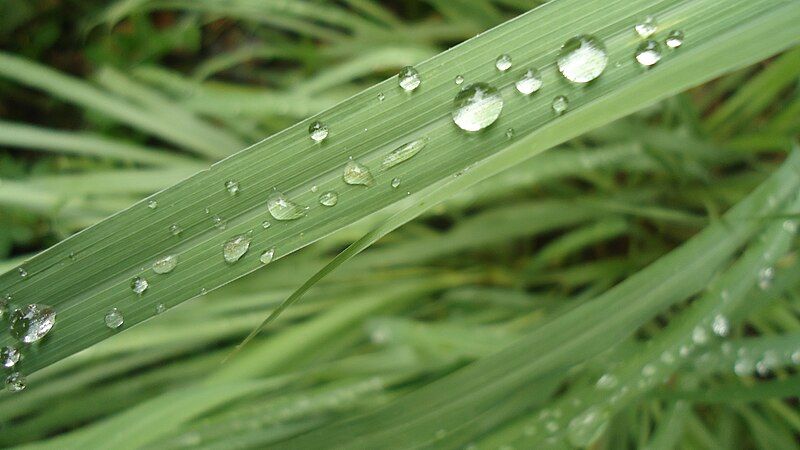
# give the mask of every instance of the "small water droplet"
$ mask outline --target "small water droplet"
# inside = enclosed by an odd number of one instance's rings
[[[512,139],[515,135],[515,132],[513,128],[508,128],[505,134],[508,139]]]
[[[317,185],[312,185],[311,189],[310,189],[312,193],[314,193],[318,192],[319,188]]]
[[[336,205],[338,201],[338,196],[337,192],[333,191],[327,191],[319,196],[319,202],[324,206],[332,207]]]
[[[428,137],[424,137],[419,139],[409,142],[399,147],[388,154],[384,159],[382,163],[382,169],[385,170],[395,166],[409,159],[418,153],[428,144]]]
[[[396,188],[400,186],[401,182],[401,179],[397,177],[396,177],[391,180],[391,186],[392,188]]]
[[[208,291],[205,287],[201,287],[200,292],[199,290],[199,294],[200,296],[204,296],[206,295]]]
[[[212,222],[214,227],[218,229],[223,230],[227,228],[227,221],[222,218],[218,215],[214,215],[212,218]]]
[[[10,316],[10,333],[13,337],[22,342],[28,344],[38,341],[46,335],[52,328],[55,322],[56,317],[56,313],[52,307],[41,304],[30,304],[20,309],[15,309]]]
[[[648,16],[634,26],[634,31],[642,38],[647,38],[653,35],[657,30],[657,22],[653,16]]]
[[[457,75],[454,80],[455,84],[457,85],[461,85],[464,81],[464,77],[461,75]]]
[[[234,180],[229,180],[225,182],[225,189],[228,191],[229,195],[234,196],[238,194],[239,192],[240,187],[238,182]]]
[[[724,337],[728,335],[730,330],[730,323],[728,319],[723,315],[716,315],[712,322],[712,330],[717,336]]]
[[[568,108],[569,102],[568,97],[561,95],[557,96],[553,99],[552,106],[553,111],[556,115],[560,115],[566,112]]]
[[[327,126],[321,122],[317,121],[311,123],[308,130],[310,138],[315,142],[320,143],[328,137],[329,131]]]
[[[287,199],[282,192],[273,192],[268,199],[267,204],[268,210],[274,219],[283,221],[299,219],[304,216],[306,212],[306,208],[298,204]]]
[[[270,263],[273,259],[275,254],[275,247],[272,247],[262,252],[260,259],[261,263],[266,264]]]
[[[267,229],[271,227],[271,223],[270,222],[265,220],[261,224],[262,229]]]
[[[166,255],[156,260],[152,265],[152,269],[155,273],[160,274],[165,274],[171,272],[176,266],[178,261],[176,255]]]
[[[783,229],[787,232],[791,234],[795,234],[796,233],[798,228],[798,224],[797,221],[793,220],[785,220],[782,225]]]
[[[366,166],[359,163],[352,159],[350,159],[345,166],[343,172],[343,179],[347,184],[354,185],[358,185],[371,186],[374,181],[373,177],[370,171]]]
[[[21,356],[19,351],[16,347],[7,346],[0,349],[0,366],[7,368],[11,368],[15,366],[19,361]]]
[[[27,277],[28,273],[26,269],[22,267],[19,267],[18,269],[18,273],[20,277],[24,278]]]
[[[543,85],[543,81],[539,72],[537,69],[529,69],[515,84],[517,91],[524,95],[530,95],[538,91]]]
[[[166,311],[166,308],[164,304],[162,303],[158,303],[155,307],[155,312],[156,314],[160,314]]]
[[[145,278],[141,277],[135,277],[131,283],[131,290],[138,295],[142,295],[149,287],[149,282]]]
[[[182,233],[183,230],[179,225],[175,224],[174,224],[169,227],[169,229],[170,233],[174,236],[177,236]]]
[[[104,315],[104,320],[107,327],[114,330],[120,327],[124,321],[123,313],[116,308],[112,308]]]
[[[580,35],[570,39],[563,44],[558,54],[557,63],[559,70],[564,77],[569,80],[576,83],[587,83],[599,77],[604,70],[608,62],[608,58],[605,47],[602,41],[595,37],[588,35]]]
[[[679,30],[671,30],[665,40],[665,45],[670,48],[675,49],[679,47],[683,44],[684,37],[684,33]]]
[[[26,387],[26,379],[21,373],[17,372],[13,372],[5,378],[5,385],[6,389],[10,392],[18,392],[24,390]]]
[[[505,72],[512,67],[512,58],[507,54],[502,54],[497,58],[495,62],[495,66],[499,72]]]
[[[504,102],[499,92],[493,87],[485,83],[476,83],[467,87],[456,95],[453,106],[452,117],[457,126],[463,130],[472,132],[482,130],[494,123],[498,118],[504,106]]]
[[[224,258],[227,263],[235,263],[248,251],[251,240],[249,236],[245,235],[239,235],[225,242],[223,246],[223,254]]]
[[[147,204],[148,208],[152,209],[156,209],[158,206],[158,202],[155,200],[149,200]]]
[[[383,102],[385,99],[385,94],[381,92],[382,93],[378,93],[377,98],[380,102]]]
[[[402,68],[398,75],[399,86],[406,91],[410,92],[416,89],[421,83],[421,78],[418,72],[415,68],[410,66],[407,66]]]
[[[774,268],[770,267],[765,267],[759,271],[758,278],[758,285],[761,290],[766,290],[770,288],[774,279],[775,273]]]
[[[641,43],[635,53],[635,58],[640,65],[647,67],[651,67],[660,61],[661,57],[661,47],[655,40],[648,40]]]

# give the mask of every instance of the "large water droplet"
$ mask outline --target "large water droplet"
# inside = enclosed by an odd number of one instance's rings
[[[557,63],[559,70],[565,78],[576,83],[587,83],[599,77],[604,70],[607,64],[608,58],[604,44],[597,38],[587,35],[580,35],[570,39],[563,44],[558,54]]]
[[[634,26],[634,31],[642,38],[647,38],[653,35],[657,30],[657,22],[653,16],[648,16]]]
[[[145,278],[141,277],[135,277],[131,282],[131,290],[138,295],[142,295],[149,287],[149,282]]]
[[[158,206],[158,202],[155,200],[149,200],[147,204],[148,208],[152,209],[156,209]]]
[[[502,72],[509,70],[512,66],[512,58],[507,54],[501,54],[496,60],[495,65],[497,69]]]
[[[530,95],[538,91],[543,86],[543,81],[539,72],[537,69],[530,69],[516,82],[515,86],[518,91],[519,92],[524,95]]]
[[[260,259],[261,263],[266,264],[270,263],[274,258],[275,252],[275,247],[272,247],[262,252],[261,256],[260,254]]]
[[[428,144],[428,137],[424,137],[405,144],[390,152],[384,159],[382,163],[382,168],[385,170],[395,166],[409,159],[418,153]]]
[[[498,91],[493,87],[485,83],[476,83],[467,87],[456,95],[454,102],[452,116],[454,121],[458,127],[464,130],[473,132],[484,129],[495,122],[498,118],[503,108],[504,104],[502,97]]]
[[[16,347],[7,346],[0,349],[0,366],[7,368],[11,368],[15,366],[19,361],[21,356],[19,351]]]
[[[116,329],[120,327],[124,321],[123,313],[116,308],[112,308],[104,315],[104,320],[107,327],[111,329]]]
[[[248,250],[250,245],[251,239],[248,235],[239,235],[227,241],[223,246],[223,254],[224,258],[227,263],[236,263]]]
[[[39,304],[30,304],[20,309],[16,309],[10,316],[10,331],[11,335],[21,342],[29,344],[38,341],[48,333],[54,325],[56,317],[56,313],[51,306]]]
[[[661,57],[661,47],[655,40],[647,40],[639,45],[635,53],[635,58],[640,65],[647,67],[651,67],[660,61]]]
[[[238,182],[234,180],[229,180],[225,182],[225,188],[231,196],[235,196],[239,191],[240,186]]]
[[[319,202],[324,206],[332,207],[336,205],[338,201],[338,196],[337,192],[333,191],[327,191],[319,196]]]
[[[560,115],[567,111],[569,103],[569,99],[565,96],[561,95],[562,96],[557,96],[553,99],[552,106],[553,111],[556,115]]]
[[[598,406],[592,406],[570,421],[567,431],[567,437],[570,443],[577,447],[586,447],[590,445],[601,436],[609,424],[610,414],[606,409]]]
[[[304,216],[306,212],[306,208],[298,204],[287,199],[282,192],[273,192],[268,199],[267,206],[269,213],[277,220],[282,220],[282,221],[299,219]]]
[[[415,67],[407,66],[402,68],[398,75],[398,81],[401,88],[408,92],[415,90],[421,83],[421,79],[419,74]]]
[[[178,259],[176,255],[167,255],[158,259],[152,264],[152,268],[155,273],[160,274],[165,274],[170,272],[176,267]]]
[[[318,121],[314,121],[308,128],[310,138],[315,142],[319,143],[326,139],[329,133],[328,127],[324,124]]]
[[[24,390],[26,387],[26,379],[21,373],[17,372],[13,372],[5,378],[5,385],[6,389],[10,392],[18,392]]]
[[[354,185],[372,186],[374,180],[370,171],[366,166],[359,163],[354,160],[350,159],[343,169],[343,179],[347,184]]]
[[[674,49],[680,47],[683,43],[684,37],[684,33],[679,30],[671,30],[665,40],[665,44],[670,48]]]

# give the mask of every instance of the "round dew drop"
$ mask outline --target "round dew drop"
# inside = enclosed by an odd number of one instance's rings
[[[237,181],[233,180],[229,180],[225,182],[225,189],[228,191],[229,195],[234,196],[239,193],[239,184]]]
[[[170,272],[176,267],[177,263],[177,255],[167,255],[156,260],[152,265],[152,270],[157,274],[165,274]]]
[[[660,61],[661,57],[661,47],[655,40],[647,40],[639,45],[635,53],[635,58],[640,65],[647,67],[651,67]]]
[[[564,96],[558,96],[553,99],[552,106],[553,111],[556,115],[560,115],[567,111],[569,102],[568,98]]]
[[[248,251],[251,240],[247,235],[239,235],[227,241],[223,246],[223,257],[227,263],[235,263]]]
[[[683,44],[684,37],[684,33],[679,30],[671,30],[665,40],[665,45],[670,48],[675,49],[679,47]]]
[[[557,56],[557,63],[560,73],[567,79],[575,83],[587,83],[599,77],[606,67],[608,60],[608,56],[603,42],[597,38],[589,35],[580,35],[570,39],[563,44]]]
[[[55,322],[56,317],[56,313],[52,307],[41,304],[29,304],[21,309],[17,309],[11,313],[10,320],[10,333],[13,337],[22,342],[28,344],[36,342],[45,336],[52,328]]]
[[[493,87],[485,83],[476,83],[467,87],[456,95],[453,105],[452,118],[456,125],[463,130],[471,132],[479,131],[485,129],[496,121],[502,111],[504,104],[502,97],[498,91]]]
[[[260,261],[262,264],[266,264],[270,263],[273,259],[275,254],[275,247],[272,247],[262,252],[260,256]]]
[[[319,121],[315,121],[310,125],[308,130],[310,138],[315,142],[320,143],[328,137],[329,131],[327,126]]]
[[[358,185],[371,186],[374,181],[373,177],[369,169],[365,166],[351,159],[350,159],[343,169],[343,179],[347,184],[354,185]]]
[[[124,318],[122,312],[116,308],[112,308],[104,315],[104,321],[107,327],[113,330],[118,328],[124,323]]]
[[[18,349],[10,346],[7,346],[0,349],[0,365],[4,368],[12,368],[19,362],[21,355]]]
[[[524,95],[530,95],[538,91],[543,86],[543,81],[539,72],[537,69],[529,69],[515,84],[517,91]]]
[[[654,17],[650,16],[646,16],[642,21],[638,23],[634,26],[634,30],[640,37],[644,39],[648,38],[654,34],[657,30],[657,23]]]
[[[457,85],[461,85],[464,81],[464,77],[461,75],[457,75],[454,80],[455,84]]]
[[[419,74],[415,67],[407,66],[402,68],[398,75],[398,82],[400,87],[407,92],[411,92],[418,88],[421,83],[421,79]]]
[[[149,282],[145,278],[141,277],[135,277],[131,282],[131,288],[136,295],[142,295],[149,287]]]
[[[14,372],[6,377],[5,381],[5,385],[6,389],[10,392],[18,392],[24,390],[26,387],[26,380],[24,376],[18,372]]]
[[[509,70],[512,66],[512,60],[509,54],[502,54],[496,59],[495,66],[499,72],[505,72]]]

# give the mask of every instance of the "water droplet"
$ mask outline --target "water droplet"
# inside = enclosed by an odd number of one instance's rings
[[[660,61],[661,57],[661,49],[659,44],[653,40],[648,40],[641,43],[635,53],[635,58],[640,65],[647,67],[651,67]]]
[[[464,81],[464,77],[461,75],[457,75],[454,81],[456,85],[461,85]]]
[[[350,159],[344,168],[343,175],[343,179],[347,184],[354,185],[358,185],[371,186],[374,181],[372,174],[367,167],[351,159]]]
[[[225,188],[231,196],[234,196],[239,193],[239,189],[240,187],[238,182],[234,180],[229,180],[225,182]]]
[[[104,315],[104,320],[107,327],[113,330],[118,328],[124,323],[124,318],[122,312],[116,308],[112,308]]]
[[[545,424],[545,428],[551,433],[554,433],[558,431],[560,427],[559,426],[557,422],[553,421],[550,421]]]
[[[787,232],[791,234],[795,234],[797,231],[798,225],[797,221],[793,220],[785,220],[782,225],[783,229]]]
[[[10,317],[10,333],[13,337],[22,342],[28,344],[38,341],[48,333],[54,325],[56,317],[56,313],[50,306],[39,304],[30,304],[20,309],[14,310]]]
[[[6,389],[10,392],[18,392],[24,390],[26,387],[26,380],[24,376],[18,372],[14,372],[6,377],[5,381],[5,385]]]
[[[212,218],[212,222],[214,227],[218,229],[223,230],[227,228],[227,221],[215,214]]]
[[[251,240],[249,236],[245,235],[239,235],[227,241],[223,246],[223,254],[224,258],[227,263],[235,263],[248,251]]]
[[[311,189],[310,189],[312,193],[314,193],[318,192],[319,188],[317,185],[312,185]]]
[[[268,210],[274,219],[285,221],[298,219],[304,216],[307,209],[298,204],[287,199],[282,192],[273,192],[268,199],[267,204]]]
[[[155,312],[156,314],[160,314],[166,311],[166,308],[164,304],[162,303],[158,303],[155,307]]]
[[[692,332],[692,342],[697,345],[702,345],[708,342],[708,334],[705,328],[701,326],[696,326]]]
[[[642,369],[641,374],[642,372],[642,376],[647,377],[652,377],[656,372],[656,368],[654,365],[650,364],[646,364]]]
[[[596,385],[597,388],[605,390],[613,389],[618,383],[618,382],[615,376],[607,373],[608,374],[604,374],[597,380]]]
[[[716,315],[712,322],[712,331],[718,336],[723,337],[728,335],[730,330],[730,323],[726,317],[722,315]]]
[[[147,290],[149,286],[149,282],[145,278],[141,277],[135,277],[131,282],[131,288],[136,295],[141,295]]]
[[[20,277],[24,278],[27,277],[28,273],[26,269],[22,267],[19,267],[18,269],[18,273]]]
[[[21,354],[17,348],[9,346],[5,346],[0,351],[0,366],[7,368],[12,368],[19,362]]]
[[[391,186],[392,188],[396,188],[400,186],[401,182],[400,178],[396,177],[391,180]]]
[[[674,49],[679,47],[682,45],[684,38],[684,33],[679,30],[671,30],[665,40],[665,44],[670,48]]]
[[[9,303],[11,300],[11,296],[10,294],[6,294],[1,300],[0,298],[0,319],[3,319],[8,313],[9,307]]]
[[[176,267],[177,263],[177,255],[168,255],[160,258],[155,261],[152,265],[152,269],[155,273],[160,274],[165,274],[170,272]]]
[[[502,97],[498,91],[493,87],[485,83],[476,83],[467,87],[455,96],[452,115],[454,121],[458,127],[466,131],[479,131],[494,123],[498,118],[503,108],[504,104]]]
[[[564,77],[573,82],[578,83],[586,83],[595,79],[601,75],[607,64],[608,58],[604,44],[597,38],[587,35],[580,35],[570,39],[563,44],[558,54],[557,63],[559,70]]]
[[[175,224],[174,224],[169,227],[169,229],[170,233],[174,236],[177,236],[182,233],[183,230],[179,225]]]
[[[325,206],[331,207],[336,205],[338,201],[338,194],[334,191],[327,191],[319,196],[319,203]]]
[[[152,209],[156,209],[158,206],[158,202],[155,200],[149,200],[147,204],[148,208]]]
[[[405,144],[390,152],[384,159],[382,163],[382,169],[386,170],[399,164],[409,159],[418,153],[428,144],[428,137],[424,137]]]
[[[407,66],[402,68],[398,75],[399,86],[406,91],[410,92],[414,90],[421,84],[421,80],[420,76],[418,72],[415,68],[410,66]]]
[[[634,26],[634,31],[642,38],[647,38],[653,35],[657,30],[657,23],[654,17],[648,16]]]
[[[378,93],[377,98],[380,102],[384,101],[385,99],[385,94],[381,92],[382,93]]]
[[[508,128],[505,134],[508,139],[512,139],[514,137],[515,133],[514,129],[512,128]]]
[[[515,86],[518,91],[519,92],[524,95],[530,95],[538,91],[543,85],[543,81],[539,72],[537,69],[530,69],[516,82]]]
[[[669,365],[675,362],[675,358],[673,354],[668,351],[666,351],[661,354],[660,358],[662,362],[668,365]]]
[[[562,95],[561,96],[557,96],[553,99],[552,106],[553,111],[556,115],[560,115],[567,111],[569,103],[568,98]]]
[[[734,372],[739,376],[747,376],[753,373],[754,367],[754,363],[750,360],[746,358],[741,358],[735,362],[734,367]]]
[[[320,143],[328,137],[329,131],[327,126],[319,121],[315,121],[310,125],[308,130],[310,138],[315,142]]]
[[[267,229],[271,227],[271,223],[270,222],[265,220],[261,224],[262,229]]]
[[[571,444],[577,447],[588,447],[601,436],[608,426],[610,418],[610,412],[605,409],[598,406],[592,406],[571,420],[567,429],[567,438]]]
[[[270,263],[273,260],[275,252],[275,247],[272,247],[262,252],[260,259],[261,263],[266,264]]]
[[[759,271],[758,278],[758,285],[761,290],[765,290],[769,289],[772,284],[775,275],[774,268],[770,267],[765,267]]]
[[[496,60],[495,65],[497,69],[502,72],[506,72],[508,70],[512,67],[512,60],[509,54],[501,54]]]

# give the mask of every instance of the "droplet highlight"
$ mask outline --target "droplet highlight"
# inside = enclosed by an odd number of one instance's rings
[[[636,61],[641,65],[645,67],[650,67],[658,63],[661,58],[661,47],[655,40],[648,40],[641,43],[637,49],[636,48],[635,57]]]
[[[400,87],[407,92],[411,92],[418,88],[421,83],[421,78],[418,71],[414,67],[410,66],[405,66],[407,67],[402,68],[398,75],[398,82]]]
[[[410,159],[422,150],[428,144],[428,138],[424,137],[407,143],[390,152],[384,159],[382,163],[382,169],[385,170],[395,166]]]
[[[308,130],[310,138],[315,142],[320,143],[325,140],[328,136],[329,130],[327,126],[321,122],[317,121],[311,123]]]
[[[116,308],[112,308],[105,314],[104,319],[105,325],[109,328],[113,330],[118,329],[124,322],[124,318],[122,312]]]
[[[285,221],[298,219],[304,216],[306,212],[306,208],[298,204],[287,199],[282,192],[273,192],[268,199],[267,204],[267,208],[272,217],[278,220]]]
[[[12,368],[19,362],[21,355],[18,349],[14,347],[10,346],[4,346],[0,351],[0,365],[4,368]]]
[[[656,19],[652,16],[647,16],[642,20],[634,25],[634,30],[638,35],[640,37],[644,39],[648,38],[654,34],[657,30],[657,24]]]
[[[178,260],[176,255],[166,255],[156,260],[152,265],[152,269],[155,273],[160,274],[165,274],[171,272],[176,267]]]
[[[537,69],[529,69],[515,84],[517,91],[524,95],[530,95],[538,91],[543,85],[543,81],[539,72]]]
[[[580,35],[567,40],[562,46],[557,57],[557,63],[560,73],[567,79],[575,83],[587,83],[599,77],[606,67],[608,60],[607,52],[602,41],[595,37],[588,35]]]
[[[495,62],[495,66],[499,72],[505,72],[509,70],[513,65],[512,58],[507,54],[502,54],[497,58]]]
[[[41,304],[30,304],[22,308],[14,310],[11,314],[10,319],[10,333],[13,337],[22,342],[28,344],[37,342],[50,332],[55,322],[56,312],[52,307]]]
[[[145,278],[141,277],[135,277],[131,282],[131,288],[134,293],[138,295],[142,295],[149,287],[149,282]]]
[[[498,91],[493,87],[485,83],[476,83],[467,87],[456,95],[453,105],[452,118],[456,125],[463,130],[471,132],[479,131],[485,129],[496,121],[502,111],[504,104],[502,97]]]
[[[684,33],[679,30],[671,30],[665,40],[665,45],[671,49],[675,49],[679,47],[683,44],[684,38]]]

